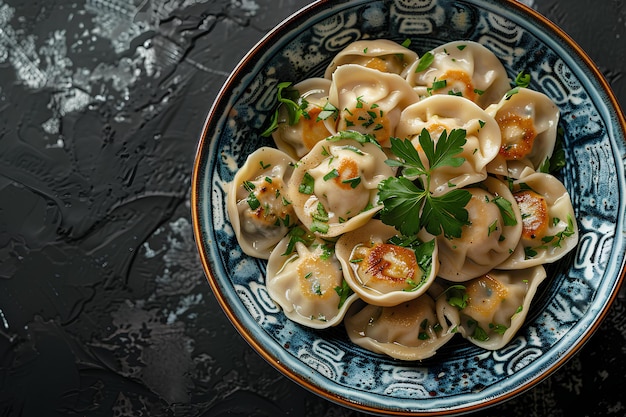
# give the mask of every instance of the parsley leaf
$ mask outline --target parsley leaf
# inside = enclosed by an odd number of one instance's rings
[[[278,105],[270,119],[270,124],[260,135],[264,137],[269,137],[278,126],[279,110],[280,106],[285,106],[288,114],[288,123],[292,125],[296,124],[303,116],[308,118],[306,111],[305,111],[308,106],[308,102],[300,96],[298,91],[294,89],[287,89],[293,84],[290,82],[282,82],[277,85],[277,97]]]
[[[464,162],[464,158],[455,156],[463,151],[463,146],[466,142],[466,132],[461,129],[452,130],[449,135],[444,131],[435,145],[428,131],[423,129],[418,140],[430,165],[427,170],[420,158],[419,153],[408,139],[390,138],[392,152],[399,158],[386,161],[389,166],[403,167],[402,176],[389,178],[379,183],[379,197],[384,206],[380,213],[380,218],[385,224],[392,225],[403,234],[408,236],[417,234],[423,225],[430,234],[437,235],[442,233],[448,238],[461,236],[463,226],[469,224],[469,216],[465,207],[472,195],[466,190],[453,190],[441,196],[433,196],[430,191],[430,177],[433,170],[443,166],[458,167]],[[411,180],[419,178],[421,187]]]
[[[419,138],[419,142],[430,163],[430,169],[431,171],[441,166],[447,166],[458,167],[464,163],[465,159],[461,157],[454,157],[463,151],[463,146],[466,142],[466,131],[462,129],[454,129],[449,134],[444,130],[434,148],[434,143],[427,129],[423,129]]]
[[[384,206],[380,213],[380,217],[383,223],[394,226],[404,235],[408,236],[417,234],[421,227],[419,214],[424,200],[429,193],[423,189],[419,189],[413,182],[404,177],[391,177],[384,180],[379,183],[379,198],[383,202]]]
[[[463,226],[469,224],[468,213],[465,206],[471,198],[471,194],[466,190],[456,189],[437,197],[426,197],[421,219],[427,231],[431,234],[436,236],[443,233],[446,238],[461,237],[462,229]]]
[[[340,298],[340,300],[338,304],[338,309],[341,309],[345,302],[349,297],[349,296],[353,294],[353,290],[351,288],[345,280],[343,280],[341,286],[338,286],[334,287],[335,292],[337,293]]]

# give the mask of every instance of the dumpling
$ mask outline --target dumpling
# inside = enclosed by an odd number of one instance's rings
[[[502,172],[496,169],[489,169],[493,174],[501,174],[514,178],[519,178],[521,171],[527,166],[532,167],[535,171],[539,171],[542,165],[551,157],[554,150],[557,134],[559,115],[559,109],[549,97],[542,93],[526,88],[519,87],[510,91],[496,104],[489,106],[486,110],[497,122],[501,131],[502,143],[498,156],[490,166],[504,165],[508,166],[507,172]]]
[[[330,79],[338,66],[349,64],[355,64],[383,72],[391,73],[402,75],[406,72],[407,68],[417,60],[417,53],[393,41],[384,39],[379,39],[375,40],[361,40],[353,42],[336,55],[332,62],[327,68],[324,77]]]
[[[483,108],[498,101],[510,88],[510,82],[504,66],[491,50],[476,42],[470,41],[454,41],[439,46],[421,57],[408,72],[407,80],[421,97],[426,97],[439,94],[453,94],[460,95],[476,103]],[[428,66],[424,65],[429,59],[433,60]]]
[[[337,325],[343,318],[350,305],[357,297],[344,282],[341,266],[334,253],[334,242],[325,241],[310,235],[303,229],[297,227],[276,246],[269,259],[267,267],[266,284],[269,295],[282,309],[287,318],[308,327],[321,329]]]
[[[289,197],[298,218],[310,230],[321,236],[332,237],[354,229],[366,223],[382,206],[378,201],[378,184],[384,179],[393,175],[395,171],[385,163],[386,155],[375,143],[365,141],[365,137],[354,132],[344,132],[316,144],[312,151],[299,161],[289,183]],[[363,142],[346,137],[354,134]]]
[[[463,226],[460,238],[437,237],[440,263],[439,276],[452,282],[463,282],[486,273],[506,260],[514,251],[518,244],[522,231],[522,217],[519,209],[506,183],[489,176],[480,186],[466,189],[471,193],[471,198],[465,208],[468,212],[470,224]]]
[[[394,227],[386,225],[379,220],[373,219],[364,226],[354,231],[342,235],[336,243],[336,254],[342,266],[346,282],[366,303],[383,306],[392,306],[418,297],[426,291],[435,279],[439,265],[437,258],[437,246],[435,238],[429,235],[429,239],[402,240]]]
[[[432,297],[427,294],[423,294],[418,298],[404,302],[396,306],[386,307],[355,303],[344,319],[345,326],[349,337],[352,342],[372,352],[384,354],[397,359],[409,361],[422,360],[431,357],[436,354],[437,350],[448,342],[454,335],[458,326],[458,322],[453,322],[454,316],[448,317],[447,313],[454,313],[452,309],[437,308],[442,304],[436,304]]]
[[[322,78],[309,78],[293,86],[292,89],[298,92],[300,104],[305,104],[303,115],[295,124],[289,124],[286,106],[280,106],[278,126],[271,135],[277,147],[296,159],[301,157],[311,150],[316,143],[332,134],[325,122],[325,118],[336,119],[336,112],[330,110],[329,114],[323,109],[327,108],[330,80]]]
[[[521,178],[513,182],[513,195],[521,213],[523,227],[520,241],[512,255],[497,268],[504,269],[516,269],[554,262],[569,253],[578,244],[578,229],[574,211],[569,194],[563,184],[555,177],[547,173],[534,172],[530,169],[526,169],[522,174]]]
[[[419,100],[418,96],[401,76],[389,73],[385,73],[358,65],[352,64],[346,64],[337,68],[333,74],[329,98],[329,102],[339,110],[339,116],[336,129],[340,131],[345,130],[352,130],[371,135],[384,147],[389,145],[389,138],[395,135],[395,128],[400,118],[400,114],[405,107]]]
[[[472,343],[485,349],[492,350],[500,349],[511,341],[525,320],[538,286],[546,277],[546,272],[543,266],[539,265],[531,268],[512,271],[506,271],[494,270],[484,275],[464,283],[451,286],[439,297],[437,301],[445,300],[452,308],[445,310],[453,322],[460,322],[459,333]]]
[[[228,188],[227,197],[227,210],[234,232],[243,251],[248,255],[267,260],[272,249],[287,233],[290,227],[298,221],[292,205],[288,199],[287,184],[292,174],[294,161],[286,154],[274,148],[263,147],[250,154],[244,164],[235,175]]]
[[[498,153],[501,143],[500,132],[497,124],[493,118],[482,109],[474,103],[461,97],[440,95],[427,98],[406,108],[402,113],[396,131],[396,137],[410,139],[420,154],[423,163],[428,167],[428,162],[419,142],[419,136],[423,129],[427,130],[436,144],[444,130],[448,136],[454,129],[464,130],[466,142],[461,153],[457,156],[465,158],[465,162],[460,167],[442,166],[432,172],[430,182],[431,192],[435,195],[441,195],[453,188],[459,188],[482,181],[487,177],[487,165]]]

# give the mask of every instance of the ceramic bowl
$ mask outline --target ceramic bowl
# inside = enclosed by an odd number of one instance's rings
[[[289,18],[263,38],[242,60],[225,84],[208,115],[198,147],[193,175],[192,206],[195,236],[208,282],[224,311],[245,340],[272,365],[299,384],[329,400],[367,413],[390,415],[444,415],[465,413],[496,404],[519,394],[543,380],[575,354],[601,324],[624,276],[626,183],[623,162],[626,155],[625,119],[610,89],[589,58],[565,33],[534,11],[514,1],[490,0],[338,0],[315,2]],[[498,351],[485,351],[458,338],[428,360],[403,362],[363,350],[350,342],[342,325],[326,330],[307,329],[288,320],[268,295],[264,282],[266,262],[246,256],[240,249],[226,213],[226,187],[251,151],[273,143],[259,134],[273,110],[276,84],[283,81],[297,81],[313,76],[321,76],[334,55],[353,40],[382,37],[400,42],[410,37],[412,49],[421,54],[447,41],[469,39],[489,47],[501,60],[512,80],[522,67],[532,75],[531,87],[548,95],[560,108],[567,165],[558,175],[571,195],[580,230],[579,245],[570,255],[547,268],[548,277],[536,295],[526,322],[513,341]]]

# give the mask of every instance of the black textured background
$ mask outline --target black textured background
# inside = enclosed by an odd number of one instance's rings
[[[35,1],[0,0],[0,416],[144,416],[351,417],[363,415],[318,398],[281,375],[249,348],[227,320],[207,286],[193,240],[189,204],[190,177],[196,145],[206,113],[227,76],[245,52],[282,19],[308,2],[301,0],[118,0]],[[529,392],[477,415],[486,416],[625,416],[626,355],[626,301],[622,293],[596,335],[565,366]],[[524,0],[569,33],[595,61],[626,108],[626,4],[624,0]]]

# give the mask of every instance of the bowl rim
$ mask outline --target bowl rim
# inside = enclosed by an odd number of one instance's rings
[[[330,4],[348,3],[352,0],[316,0],[310,4],[298,10],[280,22],[260,39],[243,57],[234,68],[218,92],[205,118],[196,150],[191,181],[191,210],[194,238],[206,279],[217,301],[231,323],[246,342],[265,360],[281,373],[299,385],[325,399],[346,407],[368,413],[378,414],[383,410],[387,415],[428,416],[455,415],[493,406],[515,397],[529,390],[548,378],[577,353],[595,333],[605,319],[623,284],[626,276],[626,265],[622,263],[610,296],[602,308],[593,324],[570,349],[542,373],[524,382],[514,389],[496,398],[489,398],[482,402],[454,409],[431,412],[411,412],[384,410],[340,396],[316,384],[295,372],[270,352],[251,334],[243,323],[239,321],[235,312],[217,283],[205,243],[201,226],[201,214],[198,202],[200,194],[199,184],[201,183],[203,152],[210,143],[211,135],[210,128],[214,120],[218,120],[221,114],[216,112],[228,99],[228,94],[235,88],[243,70],[254,58],[260,52],[270,46],[280,38],[283,29],[311,12]],[[549,32],[553,33],[575,52],[581,63],[591,74],[591,78],[599,83],[610,102],[608,106],[615,109],[616,123],[622,130],[622,137],[626,137],[626,117],[609,83],[590,57],[576,41],[555,23],[537,11],[517,0],[499,0],[506,7],[511,7],[521,14],[526,14]]]

